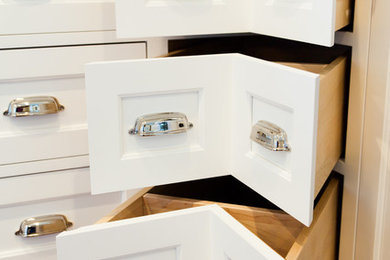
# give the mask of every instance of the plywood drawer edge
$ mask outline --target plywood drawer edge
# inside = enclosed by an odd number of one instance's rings
[[[310,227],[305,227],[300,223],[287,214],[281,211],[226,203],[218,203],[210,201],[198,200],[167,196],[147,193],[151,188],[143,189],[96,223],[102,223],[153,214],[172,211],[187,208],[216,204],[221,207],[280,254],[287,259],[293,260],[312,259],[335,259],[336,254],[337,228],[337,219],[339,180],[334,177],[329,183],[327,187],[314,210],[314,218]],[[314,254],[317,258],[312,258]]]

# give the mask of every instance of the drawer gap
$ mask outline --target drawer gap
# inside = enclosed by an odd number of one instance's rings
[[[260,35],[243,35],[238,34],[221,37],[209,37],[180,40],[172,40],[168,41],[168,48],[169,54],[166,56],[179,56],[202,55],[230,53],[238,53],[270,61],[281,62],[291,62],[317,64],[329,64],[337,58],[341,56],[348,56],[352,47],[335,44],[332,48],[288,40],[272,37]]]
[[[280,210],[277,206],[270,202],[258,193],[254,191],[234,177],[230,175],[226,176],[205,179],[157,186],[150,190],[148,193],[192,199],[212,201],[224,203],[237,204],[254,207],[258,207],[276,210]]]

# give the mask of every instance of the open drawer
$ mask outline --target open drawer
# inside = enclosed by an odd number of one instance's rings
[[[306,227],[288,215],[270,205],[255,193],[233,178],[222,177],[209,180],[186,183],[155,188],[149,193],[131,198],[101,220],[96,225],[65,232],[57,236],[57,251],[58,259],[161,259],[257,259],[336,259],[338,234],[337,229],[339,190],[340,179],[336,178],[331,179],[321,195],[315,208],[313,222],[310,227]],[[183,195],[194,199],[154,194],[152,192]],[[241,203],[254,206],[209,201],[208,197],[218,200]],[[220,208],[211,205],[216,203]],[[195,207],[201,208],[189,209]]]
[[[343,115],[348,47],[341,46],[329,48],[293,43],[286,46],[281,41],[256,38],[243,44],[236,44],[241,38],[233,38],[232,42],[223,38],[223,44],[206,41],[173,53],[177,55],[189,54],[195,56],[98,63],[87,65],[86,74],[88,125],[92,193],[119,191],[231,174],[251,188],[306,225],[311,225],[314,199],[332,170],[343,150]],[[186,116],[192,127],[186,127],[178,134],[167,134],[172,122],[181,123],[175,118],[165,118],[164,112],[180,112]],[[154,125],[144,125],[142,129],[134,122],[146,122],[144,115],[154,120]],[[273,151],[277,148],[284,143],[284,151]],[[243,54],[223,54],[236,51]],[[187,121],[181,126],[190,126]],[[273,125],[281,131],[274,131]],[[150,132],[143,136],[140,132]],[[284,133],[282,141],[279,133]]]
[[[201,35],[235,33],[245,33],[249,32],[322,45],[327,46],[333,46],[335,31],[347,26],[351,21],[353,7],[352,0],[329,0],[325,1],[307,0],[240,0],[211,0],[185,1],[163,0],[135,0],[131,1],[125,0],[116,0],[116,21],[118,36],[131,38],[194,35]]]

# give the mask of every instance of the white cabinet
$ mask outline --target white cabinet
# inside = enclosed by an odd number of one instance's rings
[[[0,179],[0,187],[3,195],[0,201],[0,259],[3,260],[29,259],[33,260],[46,259],[56,259],[55,234],[37,237],[23,238],[15,235],[22,221],[28,218],[53,214],[64,214],[73,224],[73,228],[78,228],[96,222],[102,215],[116,207],[121,201],[121,193],[116,193],[104,194],[96,196],[90,196],[89,169],[79,169],[37,174]]]
[[[73,224],[73,229],[92,223],[122,202],[122,192],[91,196],[90,187],[88,152],[84,65],[93,61],[103,61],[140,58],[146,58],[146,42],[111,42],[102,35],[102,39],[76,43],[78,38],[71,34],[54,34],[50,37],[58,39],[45,43],[40,34],[26,35],[24,37],[42,42],[41,46],[28,46],[30,41],[25,42],[22,48],[17,44],[8,48],[0,50],[0,91],[0,144],[1,148],[0,173],[0,188],[3,192],[0,201],[0,260],[38,259],[56,259],[55,235],[50,235],[25,238],[14,235],[22,221],[28,218],[54,214],[64,214]],[[54,99],[48,97],[55,97],[63,107],[55,113],[38,115],[41,111],[50,109]],[[21,115],[27,111],[31,112],[29,116],[14,117],[13,115]],[[9,108],[9,104],[20,104],[15,110]],[[46,9],[40,15],[48,13]],[[61,10],[68,16],[67,10]],[[14,39],[8,35],[6,39]],[[33,9],[33,3],[28,6]],[[0,14],[5,10],[0,8]]]
[[[84,78],[84,64],[94,61],[141,58],[146,56],[145,43],[125,43],[118,44],[40,48],[7,50],[0,51],[0,64],[3,69],[0,73],[0,87],[2,91],[0,98],[0,107],[2,111],[0,118],[0,146],[4,148],[0,161],[0,177],[6,177],[45,171],[88,166],[88,161],[86,157],[88,153],[86,112]],[[12,100],[27,97],[40,97],[40,100],[32,101],[23,101],[23,109],[30,110],[31,106],[37,106],[49,97],[56,97],[64,109],[57,113],[37,116],[33,115],[20,117],[7,116],[2,112],[7,110]]]
[[[313,201],[342,153],[343,116],[346,64],[346,57],[328,56],[329,63],[312,65],[289,62],[281,64],[239,54],[210,55],[99,63],[87,65],[86,80],[92,193],[97,193],[117,191],[231,174],[306,225],[311,225],[313,209]],[[148,113],[180,112],[185,114],[194,126],[183,134],[144,137],[128,134],[137,118]],[[250,136],[253,128],[261,119],[283,128],[287,135],[289,151],[271,151],[255,140],[279,134],[258,131],[254,141]],[[293,49],[283,54],[290,57]],[[267,49],[269,45],[256,47]]]
[[[218,34],[227,33],[250,32],[327,46],[332,46],[334,42],[334,35],[336,31],[344,27],[350,23],[352,6],[350,0],[331,0],[327,1],[309,0],[292,1],[288,0],[246,0],[242,1],[230,0],[202,0],[198,1],[150,0],[135,0],[131,1],[125,0],[116,0],[116,22],[119,37],[129,37],[134,38],[172,36]]]
[[[7,61],[21,58],[22,62],[6,70],[1,84],[10,91],[6,104],[17,94],[32,95],[34,91],[44,96],[50,90],[65,107],[65,111],[45,117],[38,125],[36,120],[10,121],[3,136],[4,146],[28,147],[17,154],[10,152],[0,166],[0,176],[5,177],[84,166],[88,164],[86,129],[85,103],[81,100],[87,98],[92,190],[96,194],[231,174],[251,188],[287,212],[279,224],[265,232],[276,233],[290,223],[297,227],[297,235],[289,239],[283,250],[277,249],[266,234],[258,232],[255,236],[229,215],[216,206],[194,209],[178,208],[184,210],[153,216],[140,216],[157,213],[145,211],[149,204],[129,201],[115,219],[126,218],[128,212],[142,208],[142,213],[129,216],[138,218],[83,228],[62,234],[58,238],[58,258],[65,259],[106,258],[125,259],[240,259],[244,256],[248,259],[305,259],[319,253],[309,251],[317,246],[331,244],[328,252],[320,256],[331,258],[336,250],[337,184],[327,188],[325,199],[314,208],[314,200],[343,150],[343,118],[346,58],[338,55],[320,64],[306,64],[301,60],[277,60],[267,61],[255,55],[226,54],[146,60],[103,62],[87,65],[87,93],[83,90],[81,65],[87,62],[120,59],[145,58],[145,43],[119,44],[118,51],[110,51],[115,45],[74,46],[26,50],[7,50],[3,52]],[[135,38],[250,32],[327,46],[333,46],[335,31],[350,23],[350,0],[331,1],[220,1],[208,0],[179,2],[169,0],[127,1],[117,0],[117,20],[118,36]],[[112,2],[59,2],[36,4],[6,2],[3,9],[6,26],[0,28],[0,34],[9,35],[37,33],[79,32],[114,29]],[[162,112],[180,112],[185,114],[194,126],[185,133],[176,135],[141,137],[128,134],[138,116]],[[250,138],[253,127],[260,120],[269,121],[286,131],[288,138],[289,151],[280,152],[270,151]],[[127,45],[137,46],[134,55],[125,56]],[[30,23],[15,22],[20,15],[30,18]],[[32,58],[25,63],[21,55],[24,51]],[[265,224],[259,218],[251,223],[256,226]],[[80,106],[69,112],[67,103]],[[46,50],[65,49],[58,55]],[[43,59],[38,67],[30,61]],[[31,121],[33,125],[26,129],[24,123]],[[76,64],[67,63],[71,56]],[[156,204],[165,205],[160,197]],[[107,59],[106,53],[115,53]],[[65,50],[77,50],[67,54]],[[55,82],[55,88],[48,88]],[[73,15],[74,19],[64,19]]]
[[[71,0],[26,1],[10,0],[0,1],[0,35],[14,35],[27,34],[50,33],[58,33],[79,32],[92,31],[115,30],[114,2],[110,0],[87,1]]]

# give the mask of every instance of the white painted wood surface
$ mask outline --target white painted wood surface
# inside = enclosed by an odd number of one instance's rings
[[[116,0],[116,22],[119,37],[153,37],[228,33],[243,32],[251,32],[328,46],[332,46],[334,42],[336,11],[336,0],[325,1],[307,0],[294,1],[282,0],[278,1],[266,0],[246,0],[242,1],[228,0],[177,1],[171,0],[152,0],[148,1],[140,0]]]
[[[86,72],[87,102],[92,193],[97,193],[123,190],[229,174],[229,134],[230,84],[230,55],[204,57],[163,59],[156,59],[118,62],[98,63],[87,65]],[[167,136],[143,137],[129,135],[128,131],[133,127],[137,117],[146,114],[159,112],[183,112],[194,125],[187,133]]]
[[[311,43],[327,46],[333,46],[334,42],[336,14],[336,0],[319,1],[315,0],[301,0],[297,1],[281,0],[252,0],[253,4],[251,11],[253,13],[253,21],[251,27],[251,32],[283,38]]]
[[[246,56],[239,56],[233,62],[233,88],[232,131],[230,139],[233,143],[231,147],[233,167],[231,172],[237,178],[279,207],[309,227],[312,220],[314,193],[314,184],[316,168],[316,149],[319,85],[319,75]],[[287,152],[278,152],[270,151],[249,139],[252,127],[259,120],[264,120],[274,123],[286,131],[291,151]]]
[[[57,256],[59,260],[64,259],[132,259],[165,260],[184,259],[189,260],[194,259],[233,260],[246,259],[250,260],[271,259],[284,259],[217,205],[212,205],[147,216],[140,218],[129,219],[85,227],[72,231],[64,232],[57,236]]]
[[[42,188],[42,194],[48,194],[47,189],[41,187],[43,185],[53,185],[52,189],[58,188],[58,193],[56,198],[49,198],[32,201],[27,202],[30,199],[26,198],[26,202],[13,205],[0,206],[0,260],[16,260],[27,259],[31,260],[52,259],[56,259],[55,238],[56,234],[39,237],[29,238],[23,238],[14,234],[19,228],[21,222],[26,218],[51,214],[65,214],[74,225],[71,229],[76,229],[82,226],[93,224],[102,216],[117,206],[121,201],[121,193],[113,193],[100,195],[80,194],[70,196],[63,193],[65,188],[59,187],[60,183],[52,182],[48,179],[44,182],[40,186],[34,182],[30,183],[36,188]],[[22,193],[25,183],[21,180],[19,190],[11,191],[11,187],[19,188],[11,185],[6,190],[3,186],[1,191],[8,191],[7,194],[12,194],[16,192]],[[30,188],[25,194],[26,197],[31,195],[36,199],[40,199],[36,191],[33,195]],[[70,184],[65,181],[64,185],[68,186]],[[74,187],[79,184],[73,183]],[[60,180],[64,178],[58,176]],[[12,179],[18,179],[21,177],[17,177]]]
[[[115,22],[114,1],[109,0],[87,1],[68,0],[28,1],[7,0],[0,2],[0,35],[32,34],[41,33],[76,32],[87,31],[110,30],[115,29]]]
[[[0,63],[3,69],[0,73],[0,87],[2,91],[0,102],[2,111],[7,110],[9,102],[18,97],[41,96],[55,96],[61,104],[65,106],[65,110],[56,114],[34,117],[13,118],[4,116],[0,117],[1,128],[0,133],[0,146],[6,149],[1,149],[0,170],[0,177],[14,176],[20,174],[32,173],[33,168],[37,172],[84,166],[88,165],[85,160],[80,160],[76,156],[84,156],[88,154],[86,114],[84,79],[84,64],[91,61],[142,58],[146,57],[145,43],[138,43],[134,44],[119,44],[30,49],[0,51]],[[46,160],[39,163],[39,167],[31,167],[41,160]],[[74,157],[75,163],[71,159],[65,157]],[[48,159],[59,159],[59,164],[54,160]],[[27,163],[22,165],[17,163]],[[83,166],[80,162],[84,162]]]
[[[243,0],[239,1],[233,0],[211,0],[189,1],[159,0],[149,0],[151,1],[137,0],[130,1],[124,0],[117,0],[115,5],[116,11],[116,23],[118,37],[129,37],[134,38],[145,37],[192,35],[241,32],[247,32],[252,18],[250,0]]]
[[[90,194],[90,184],[89,167],[69,170],[46,172],[47,173],[34,174],[0,179],[0,189],[5,195],[0,197],[0,207],[4,208],[7,207],[11,207],[18,204],[43,200],[54,199],[62,197]]]
[[[0,51],[0,62],[2,69],[0,73],[0,78],[1,82],[8,80],[16,80],[38,78],[49,78],[57,76],[68,76],[84,74],[84,65],[89,62],[102,61],[145,58],[146,46],[145,42],[139,42],[137,43],[130,43],[104,44],[80,46],[65,46],[41,48],[21,49],[4,50]]]
[[[58,33],[47,33],[33,34],[11,35],[5,35],[1,36],[0,49],[20,48],[43,47],[54,46],[77,45],[100,44],[109,43],[130,42],[134,43],[138,41],[131,39],[117,39],[115,30],[108,30],[106,31],[76,32]],[[144,42],[150,39],[141,39],[137,42]]]
[[[233,175],[306,225],[310,225],[312,218],[315,169],[319,75],[250,57],[238,54],[226,54],[144,60],[88,64],[86,73],[87,85],[89,137],[92,193],[116,191],[229,174]],[[136,117],[144,114],[168,111],[184,112],[195,125],[185,134],[151,137],[141,137],[128,134],[129,129],[133,127]],[[281,126],[287,131],[292,148],[291,152],[271,152],[253,142],[249,138],[252,126],[260,119],[269,120]],[[105,109],[96,113],[103,105],[113,109]]]

